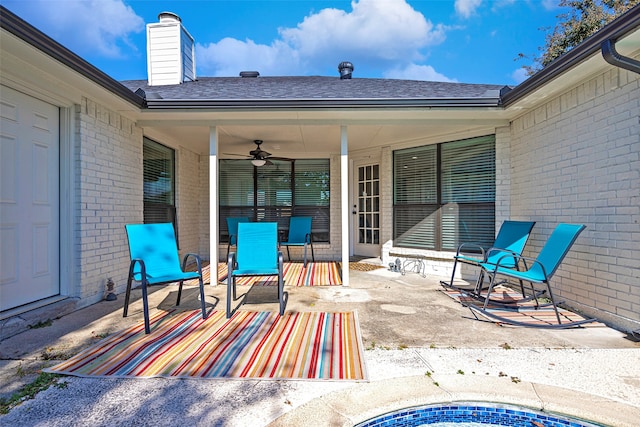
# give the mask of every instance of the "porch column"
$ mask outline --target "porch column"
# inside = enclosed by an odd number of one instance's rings
[[[342,273],[343,286],[349,286],[349,258],[350,242],[349,224],[350,220],[349,201],[349,189],[348,146],[347,126],[342,125],[341,128],[341,170],[340,174],[341,192],[341,227],[342,231],[341,235]]]
[[[210,270],[211,274],[210,285],[217,285],[217,263],[219,258],[218,251],[218,180],[218,132],[216,126],[211,126],[209,138],[209,212],[210,258]]]

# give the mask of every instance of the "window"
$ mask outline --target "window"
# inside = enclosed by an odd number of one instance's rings
[[[394,151],[394,246],[437,250],[455,250],[461,242],[475,242],[487,248],[493,243],[495,232],[495,136],[488,136]]]
[[[250,161],[242,160],[220,160],[219,176],[220,226],[220,242],[229,239],[226,227],[226,216],[246,216],[255,221],[267,221],[278,222],[280,228],[287,228],[292,215],[313,217],[313,241],[324,242],[329,241],[329,204],[330,196],[329,159],[303,159],[301,160],[269,160],[272,164],[254,168]]]
[[[177,233],[175,198],[175,154],[173,150],[144,137],[143,144],[143,176],[144,182],[143,187],[144,223],[151,223],[172,222]]]

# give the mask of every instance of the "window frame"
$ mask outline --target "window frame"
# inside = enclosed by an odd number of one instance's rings
[[[279,229],[286,230],[289,225],[289,218],[294,215],[313,217],[313,242],[328,243],[330,234],[330,158],[308,159],[270,160],[273,164],[259,167],[253,166],[249,160],[219,159],[219,238],[221,242],[228,241],[228,232],[226,224],[226,217],[231,216],[249,217],[253,221],[272,221],[278,223]],[[309,203],[309,192],[302,191],[298,184],[302,182],[308,187],[312,187],[315,180],[318,184],[320,196],[317,203]],[[246,197],[242,196],[238,198],[226,185],[226,179],[232,180]],[[278,180],[289,183],[286,189],[276,182]],[[277,168],[285,168],[287,172],[283,173]],[[309,174],[309,179],[305,181],[304,174]],[[313,176],[314,169],[320,176]],[[237,165],[235,172],[232,165]],[[248,194],[251,190],[253,198]],[[247,176],[250,170],[252,176]]]
[[[461,242],[474,242],[485,248],[491,247],[495,234],[495,192],[496,186],[495,135],[484,136],[397,150],[393,151],[393,246],[438,251],[454,251]],[[411,160],[419,162],[412,170],[404,171],[411,168]]]
[[[176,199],[176,150],[145,136],[143,138],[143,221],[145,224],[154,223],[171,222],[173,224],[177,240],[178,234],[178,229]],[[159,177],[152,182],[159,182],[161,174],[169,172],[169,178],[164,180],[165,182],[155,188],[155,191],[168,181],[169,186],[169,190],[163,192],[159,195],[150,195],[149,193],[154,190],[147,178],[154,175]],[[168,193],[168,200],[162,200],[162,195]],[[156,160],[155,164],[151,164],[151,160]]]

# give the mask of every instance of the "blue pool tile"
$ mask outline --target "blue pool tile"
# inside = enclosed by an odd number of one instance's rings
[[[470,403],[472,404],[442,405],[430,405],[408,408],[382,415],[359,424],[355,427],[409,427],[441,423],[456,423],[462,426],[466,423],[477,423],[510,427],[527,427],[536,422],[547,427],[603,427],[599,424],[566,418],[523,408],[507,405],[490,406],[490,404]]]

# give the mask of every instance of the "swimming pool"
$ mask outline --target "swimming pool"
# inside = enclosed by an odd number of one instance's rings
[[[463,426],[474,427],[479,426],[540,427],[604,427],[600,424],[576,419],[557,414],[547,413],[523,407],[504,404],[498,404],[483,402],[462,402],[448,405],[439,404],[416,406],[387,413],[357,424],[355,427],[414,427],[426,425],[442,427],[454,426],[459,427]]]

